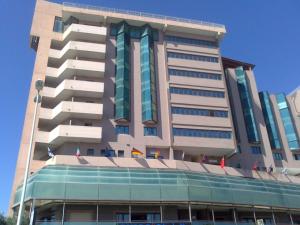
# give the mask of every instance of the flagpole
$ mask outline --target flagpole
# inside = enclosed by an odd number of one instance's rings
[[[35,105],[33,119],[30,137],[30,141],[28,151],[25,170],[24,174],[24,178],[23,182],[22,191],[20,203],[17,220],[17,225],[20,225],[22,221],[23,211],[25,196],[27,186],[28,174],[28,170],[29,172],[31,158],[32,152],[32,147],[34,135],[36,121],[36,117],[38,106],[38,105],[41,101],[40,91],[44,88],[43,87],[44,82],[41,80],[37,80],[35,83],[35,88],[37,91],[37,93],[34,99]]]

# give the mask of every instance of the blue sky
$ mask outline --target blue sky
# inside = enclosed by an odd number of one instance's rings
[[[300,73],[298,69],[300,62],[300,43],[300,28],[299,24],[300,18],[300,0],[247,0],[156,0],[73,0],[72,2],[149,12],[173,16],[196,19],[225,24],[228,32],[222,43],[222,55],[229,57],[256,64],[255,72],[259,90],[268,90],[272,92],[284,92],[288,93],[300,85]],[[0,84],[0,93],[1,103],[0,118],[2,127],[0,134],[2,144],[0,166],[1,185],[0,192],[0,211],[6,212],[10,195],[10,190],[12,183],[23,123],[24,116],[35,56],[34,51],[29,48],[29,34],[35,2],[34,0],[0,0],[1,8],[0,18],[2,22],[0,26],[1,40],[0,45],[1,53],[0,57],[2,77]],[[57,0],[54,2],[63,2]]]

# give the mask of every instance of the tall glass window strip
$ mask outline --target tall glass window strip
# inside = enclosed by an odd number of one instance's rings
[[[203,61],[207,62],[218,63],[218,57],[207,56],[203,55],[198,55],[182,53],[174,52],[167,52],[167,57],[170,58],[175,58],[187,60]]]
[[[263,114],[266,124],[267,131],[272,149],[280,149],[281,147],[281,143],[279,137],[279,132],[275,121],[271,104],[268,92],[260,92],[259,95],[260,101],[262,106],[262,110]]]
[[[288,143],[289,149],[291,150],[295,150],[300,148],[299,140],[296,131],[292,118],[286,99],[285,95],[281,93],[281,94],[276,95],[276,99],[278,107],[280,112],[280,116],[284,127],[285,133]]]
[[[180,88],[174,87],[170,87],[170,93],[177,94],[188,95],[201,96],[208,97],[223,98],[225,97],[225,93],[221,91],[214,91],[206,90],[194,89]]]
[[[155,127],[144,127],[144,136],[157,136],[157,128]]]
[[[231,131],[227,131],[209,130],[196,129],[178,128],[173,128],[173,135],[176,136],[196,137],[210,138],[227,139],[231,139],[232,133]]]
[[[142,91],[141,89],[142,95],[142,121],[146,122],[157,123],[157,108],[156,85],[156,81],[154,53],[153,46],[154,48],[154,43],[152,35],[152,29],[148,26],[146,26],[141,37],[140,43],[141,59],[141,83]]]
[[[118,33],[116,37],[117,44],[116,55],[116,67],[115,96],[115,119],[121,121],[130,121],[130,43],[129,28],[127,24],[123,23],[119,28]]]
[[[206,79],[219,80],[223,79],[221,77],[221,74],[210,73],[197,71],[180,70],[176,69],[168,69],[168,73],[169,75],[178,76],[188,77],[201,78]]]
[[[129,126],[121,125],[116,125],[115,129],[115,133],[118,134],[129,134]]]
[[[254,115],[253,109],[253,105],[249,87],[248,86],[247,80],[243,67],[239,67],[235,69],[235,72],[237,80],[237,84],[241,102],[246,128],[249,143],[256,143],[260,141],[259,135]]]
[[[228,117],[228,113],[227,111],[219,110],[201,109],[191,108],[175,107],[173,107],[171,108],[172,114],[193,115],[196,116],[201,116],[218,117],[222,117],[226,118]]]
[[[168,42],[172,43],[188,45],[199,46],[203,47],[216,48],[218,47],[218,44],[216,42],[212,41],[196,39],[187,38],[175,36],[166,35],[168,36],[165,36],[165,40]]]
[[[64,28],[64,25],[61,17],[59,17],[55,16],[54,22],[53,31],[56,32],[62,33]]]

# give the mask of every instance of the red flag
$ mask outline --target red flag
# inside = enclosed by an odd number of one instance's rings
[[[220,167],[223,169],[225,166],[225,160],[224,156],[223,156],[220,162]]]
[[[255,161],[253,165],[252,170],[256,171],[257,169],[257,161]]]
[[[80,150],[78,146],[76,153],[76,157],[79,158],[80,156]]]

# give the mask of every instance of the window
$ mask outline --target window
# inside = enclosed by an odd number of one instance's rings
[[[175,58],[187,60],[203,61],[207,62],[218,63],[219,61],[218,57],[207,56],[201,55],[196,55],[183,53],[173,52],[167,52],[167,57],[170,58]]]
[[[120,125],[116,125],[115,132],[116,130],[116,134],[129,134],[129,126]]]
[[[269,93],[264,91],[259,93],[260,103],[261,101],[262,110],[266,125],[267,131],[269,138],[270,144],[273,150],[274,149],[280,149],[281,147],[281,143],[279,137],[279,132],[274,118],[272,106],[270,100]]]
[[[63,31],[63,22],[61,17],[57,17],[56,15],[54,22],[53,31],[56,32],[62,33]]]
[[[252,146],[250,147],[252,154],[262,154],[261,148],[258,146]]]
[[[294,159],[296,160],[300,160],[300,154],[294,154]]]
[[[144,136],[157,136],[157,128],[155,127],[144,127]]]
[[[111,149],[102,149],[100,154],[102,155],[100,156],[109,157],[116,157],[116,155],[115,150]]]
[[[124,150],[118,150],[118,157],[124,157]]]
[[[168,69],[168,71],[169,75],[178,76],[188,77],[201,78],[206,79],[219,80],[223,79],[221,77],[221,74],[210,73],[197,71],[177,70],[179,69]]]
[[[116,216],[117,222],[129,222],[129,214],[127,213],[117,213]]]
[[[283,155],[280,153],[273,153],[273,156],[275,160],[283,160]]]
[[[173,107],[171,108],[172,114],[193,115],[194,116],[202,116],[219,117],[228,117],[228,113],[227,111],[217,110],[201,109],[191,108]]]
[[[170,93],[177,94],[188,95],[201,96],[208,97],[223,98],[225,97],[225,93],[221,91],[214,91],[206,90],[194,89],[180,88],[174,87],[170,87]]]
[[[254,114],[253,108],[253,104],[251,94],[251,90],[248,84],[248,80],[245,72],[243,68],[244,67],[237,67],[235,70],[235,74],[237,79],[238,93],[239,91],[240,100],[242,107],[243,115],[246,127],[247,136],[250,143],[256,143],[260,141],[260,139]]]
[[[131,90],[130,75],[131,64],[130,53],[130,39],[129,28],[127,24],[123,23],[119,28],[117,32],[116,41],[116,56],[115,79],[115,119],[121,121],[130,121],[130,94]]]
[[[197,137],[212,138],[227,139],[231,139],[232,133],[231,131],[227,131],[211,130],[194,129],[180,128],[173,128],[173,134],[174,136],[178,136]]]
[[[213,48],[217,48],[218,46],[217,42],[204,40],[194,39],[181,37],[175,36],[170,36],[168,35],[164,37],[167,42],[181,44],[192,45],[197,46],[201,46]]]
[[[87,156],[94,156],[94,149],[87,149]]]
[[[106,149],[101,149],[100,154],[102,156],[106,156]]]
[[[287,103],[286,98],[284,94],[278,94],[277,96],[276,94],[276,99],[280,113],[280,115],[283,125],[284,125],[285,135],[287,139],[288,143],[289,149],[293,150],[300,149],[300,143],[298,138],[297,135],[295,127],[294,122],[292,119],[292,115],[291,115],[289,107]]]

